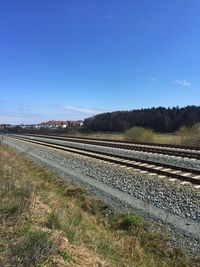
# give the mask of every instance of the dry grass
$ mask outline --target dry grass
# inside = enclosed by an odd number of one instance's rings
[[[141,218],[135,215],[129,214],[120,215],[107,213],[107,207],[103,202],[88,194],[85,190],[73,185],[64,183],[61,178],[36,165],[21,155],[19,155],[12,150],[4,147],[0,147],[1,165],[0,163],[1,183],[0,193],[2,201],[1,210],[3,211],[0,223],[0,266],[92,266],[121,266],[141,266],[145,267],[149,266],[153,267],[168,266],[180,267],[199,266],[200,262],[196,260],[187,258],[179,251],[172,248],[169,241],[169,237],[165,231],[156,231],[157,227],[146,222]],[[16,201],[18,207],[14,209],[11,208]],[[9,192],[10,198],[6,197],[6,192]]]
[[[81,137],[93,138],[102,139],[115,140],[120,141],[124,141],[125,139],[125,134],[124,132],[114,133],[99,132],[95,132],[95,133],[82,134],[78,133],[74,136]],[[181,138],[178,134],[174,133],[154,133],[154,137],[152,141],[155,143],[168,144],[181,144]]]
[[[181,139],[179,135],[175,134],[171,133],[173,134],[168,133],[170,134],[165,133],[167,134],[157,134],[159,133],[155,134],[155,143],[168,144],[174,144],[176,145],[181,144]]]
[[[144,128],[142,127],[133,127],[125,131],[124,137],[125,141],[138,142],[147,142],[151,143],[154,142],[155,138],[155,132],[154,134],[153,130]]]
[[[148,137],[143,140],[144,141],[140,140],[142,142],[148,142],[164,144],[185,145],[194,145],[199,146],[199,141],[200,135],[199,133],[195,135],[193,134],[188,135],[188,133],[186,134],[181,133],[183,132],[178,131],[175,133],[154,133],[153,137],[148,138]],[[127,140],[128,141],[126,137],[126,133],[122,132],[123,133],[108,133],[100,132],[98,133],[82,134],[78,134],[75,136],[91,138],[114,140],[121,141]],[[135,140],[129,140],[132,141],[137,141]]]
[[[82,137],[98,139],[103,139],[116,140],[123,141],[124,139],[124,133],[122,132],[91,132],[87,133],[81,132],[76,132],[71,136],[76,137]],[[72,134],[69,133],[67,134],[60,134],[62,135],[66,135],[68,136]]]
[[[195,123],[191,128],[187,127],[184,126],[180,128],[177,132],[177,134],[180,138],[180,143],[183,145],[200,146],[200,123]]]

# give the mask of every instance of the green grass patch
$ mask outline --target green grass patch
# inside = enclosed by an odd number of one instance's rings
[[[64,261],[68,262],[72,261],[72,257],[69,253],[69,252],[62,250],[60,250],[59,253],[64,260]]]
[[[70,228],[66,228],[63,230],[66,237],[69,241],[71,243],[76,243],[77,240],[76,235],[76,231],[74,230],[75,231],[68,229]]]
[[[61,227],[61,223],[57,213],[53,211],[49,214],[48,214],[46,222],[44,224],[47,228],[52,229],[60,229]]]
[[[129,231],[135,229],[135,228],[144,227],[144,220],[140,217],[136,215],[130,214],[112,214],[108,216],[109,226],[114,229],[119,229]]]
[[[20,236],[23,236],[29,233],[31,229],[33,223],[31,219],[28,219],[23,222],[22,223],[18,229],[17,228],[16,234]]]
[[[6,246],[4,242],[2,241],[0,241],[0,253],[4,252],[6,248]]]
[[[100,242],[97,247],[97,252],[105,258],[112,262],[115,262],[116,264],[121,262],[121,265],[123,261],[122,258],[122,254],[121,256],[120,251],[111,244],[110,244],[109,240],[105,237],[100,240]]]

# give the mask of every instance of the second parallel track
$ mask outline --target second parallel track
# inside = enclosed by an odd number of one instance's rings
[[[91,139],[75,137],[70,137],[47,135],[26,134],[29,135],[27,136],[46,138],[47,139],[51,139],[65,141],[80,143],[91,145],[109,147],[137,151],[154,153],[159,154],[173,156],[177,157],[181,157],[200,160],[200,149],[196,147],[181,146],[177,146],[173,145],[173,146],[157,144],[139,143],[133,143],[114,141]]]
[[[17,139],[23,141],[34,144],[42,145],[43,146],[52,148],[77,154],[82,155],[93,158],[128,167],[152,173],[156,173],[156,174],[169,177],[173,179],[177,179],[185,182],[189,182],[195,185],[200,185],[200,170],[182,167],[164,163],[153,162],[149,160],[133,159],[129,157],[125,156],[119,156],[121,155],[116,156],[110,153],[100,152],[94,152],[89,149],[77,148],[71,148],[66,145],[62,145],[46,141],[38,141],[28,138],[16,136],[11,136],[11,138]]]

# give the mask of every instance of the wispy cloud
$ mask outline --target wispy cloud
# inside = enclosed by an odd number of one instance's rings
[[[157,79],[151,76],[147,77],[146,78],[146,79],[151,81],[156,82],[157,80]]]
[[[87,108],[76,106],[74,106],[66,104],[61,107],[65,110],[68,110],[77,111],[77,112],[89,114],[94,115],[105,112],[107,112],[107,110],[103,110],[94,108]]]
[[[105,16],[107,20],[113,21],[116,17],[114,15],[110,14],[109,14]]]
[[[20,124],[22,123],[26,124],[39,123],[39,122],[53,119],[56,120],[73,120],[84,119],[91,116],[106,112],[108,112],[108,110],[94,108],[86,107],[82,107],[68,104],[54,103],[45,103],[41,104],[31,103],[21,104],[23,103],[0,101],[0,123]]]
[[[177,80],[173,81],[173,83],[179,85],[187,87],[191,86],[191,83],[189,81],[182,79],[184,80]]]

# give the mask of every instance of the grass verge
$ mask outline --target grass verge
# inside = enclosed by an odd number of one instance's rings
[[[0,220],[0,266],[97,266],[101,267],[112,266],[117,266],[170,267],[187,267],[200,266],[200,260],[196,258],[189,258],[183,255],[180,249],[173,249],[170,242],[170,238],[164,229],[159,229],[152,224],[133,214],[117,214],[111,213],[107,206],[100,200],[90,195],[83,189],[75,185],[64,183],[61,178],[45,169],[36,165],[25,157],[6,147],[0,145],[0,195],[1,199],[0,206],[1,215]]]

